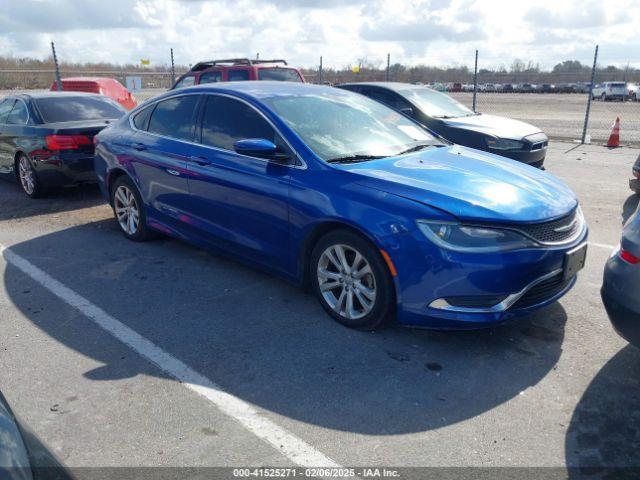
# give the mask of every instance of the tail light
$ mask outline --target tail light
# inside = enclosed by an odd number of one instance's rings
[[[620,258],[628,263],[632,264],[636,264],[640,263],[640,258],[621,248],[619,252],[619,254]]]
[[[73,150],[92,145],[92,141],[88,136],[82,135],[47,135],[45,138],[45,142],[48,149],[56,151],[63,150]]]

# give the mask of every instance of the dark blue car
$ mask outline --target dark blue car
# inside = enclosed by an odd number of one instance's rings
[[[556,301],[572,287],[585,260],[587,228],[575,195],[566,185],[548,173],[483,152],[438,141],[411,120],[381,104],[352,92],[327,87],[281,82],[242,82],[190,87],[170,92],[142,105],[97,137],[95,168],[102,191],[109,200],[125,236],[141,241],[158,231],[228,255],[302,284],[309,284],[328,313],[347,326],[371,330],[395,319],[399,324],[440,328],[470,328],[492,325]]]

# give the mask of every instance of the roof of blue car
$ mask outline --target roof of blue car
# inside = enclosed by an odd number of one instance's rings
[[[242,93],[257,98],[268,98],[283,95],[303,95],[315,92],[338,93],[342,92],[334,87],[295,82],[273,81],[238,81],[236,82],[225,82],[197,85],[181,89],[178,91],[190,90],[228,92],[235,92]]]

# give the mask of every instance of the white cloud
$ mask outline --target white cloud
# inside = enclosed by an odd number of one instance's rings
[[[640,12],[634,0],[616,0],[614,9],[606,8],[601,0],[536,0],[536,4],[498,0],[109,0],[0,0],[0,55],[43,57],[49,56],[49,42],[54,39],[60,59],[74,62],[107,61],[118,63],[137,63],[140,58],[150,58],[155,65],[169,63],[169,48],[174,48],[176,61],[181,64],[191,64],[203,59],[237,56],[283,57],[300,66],[316,66],[321,54],[325,65],[339,67],[366,58],[374,62],[384,62],[389,51],[393,61],[409,64],[472,65],[475,48],[480,51],[480,64],[487,66],[508,65],[516,58],[535,61],[548,68],[565,59],[577,59],[589,64],[595,43],[601,46],[601,63],[640,65],[640,57],[631,53],[640,51],[636,33]]]

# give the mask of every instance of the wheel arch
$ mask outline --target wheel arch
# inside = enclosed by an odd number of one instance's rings
[[[305,287],[309,287],[310,275],[310,263],[311,253],[319,240],[325,235],[330,232],[338,230],[347,230],[363,238],[372,244],[375,249],[380,251],[382,247],[374,237],[361,229],[349,223],[340,220],[330,219],[316,224],[307,234],[301,244],[298,254],[298,277],[301,284]]]
[[[133,180],[129,174],[124,168],[116,167],[108,172],[106,178],[105,185],[106,189],[109,194],[109,203],[112,204],[112,190],[113,186],[117,180],[119,178],[123,176],[127,176]]]

